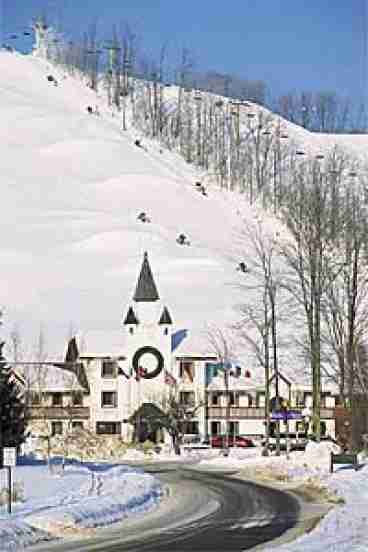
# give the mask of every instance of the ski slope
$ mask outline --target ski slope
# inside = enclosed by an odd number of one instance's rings
[[[175,152],[161,151],[158,144],[144,140],[145,150],[134,145],[137,134],[133,131],[122,132],[118,121],[107,107],[104,95],[97,95],[80,81],[64,74],[40,58],[0,51],[0,119],[2,204],[0,261],[2,269],[0,292],[0,303],[5,308],[5,338],[16,324],[22,337],[23,357],[33,355],[40,324],[45,330],[48,355],[62,355],[65,341],[72,330],[81,332],[87,352],[105,354],[123,352],[122,321],[133,294],[144,251],[148,251],[151,265],[161,298],[170,310],[176,329],[190,328],[194,337],[202,336],[191,344],[192,352],[203,351],[203,328],[209,323],[222,327],[238,318],[234,307],[242,302],[242,293],[237,286],[243,276],[236,270],[237,263],[250,255],[250,246],[239,238],[244,220],[251,221],[260,216],[241,196],[209,185],[207,198],[195,191],[196,168],[187,165]],[[364,155],[368,141],[368,136],[332,136],[316,135],[284,122],[297,144],[315,152],[339,142],[359,155]],[[191,242],[190,246],[177,245],[176,237],[183,232]],[[101,117],[88,115],[87,105],[99,106]],[[279,223],[263,214],[268,226],[279,232]],[[143,223],[136,219],[143,210],[150,218],[152,223]],[[46,77],[50,72],[56,77],[60,85],[55,87]],[[175,91],[172,86],[166,93],[173,95]]]

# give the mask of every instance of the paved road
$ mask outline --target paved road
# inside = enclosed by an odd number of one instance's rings
[[[279,536],[296,523],[299,512],[299,503],[291,496],[279,491],[236,479],[219,472],[206,472],[171,464],[152,465],[144,466],[145,470],[158,476],[165,485],[170,486],[170,496],[163,501],[162,505],[150,514],[126,520],[122,523],[100,530],[96,536],[87,540],[77,540],[35,547],[31,550],[54,552],[221,552],[242,551]]]

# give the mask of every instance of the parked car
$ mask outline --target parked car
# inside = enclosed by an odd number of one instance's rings
[[[229,435],[228,442],[229,447],[234,447],[244,448],[253,447],[256,445],[250,438],[238,435],[236,436]],[[224,448],[226,445],[226,435],[215,435],[210,438],[210,443],[212,447],[217,448]]]

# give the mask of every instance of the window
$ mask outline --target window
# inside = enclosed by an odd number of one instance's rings
[[[211,421],[211,435],[219,435],[220,433],[220,422],[216,421]]]
[[[134,334],[134,328],[133,327],[129,327],[129,332],[130,334]]]
[[[53,436],[58,435],[62,435],[63,431],[63,425],[61,421],[53,421],[55,422],[51,422],[51,435]]]
[[[74,392],[72,395],[72,402],[73,406],[83,406],[83,396],[82,392],[78,391],[79,392]]]
[[[121,423],[119,422],[97,422],[96,425],[96,433],[100,435],[120,435],[121,433]]]
[[[198,421],[185,421],[180,423],[180,429],[181,433],[186,434],[199,434],[199,428]]]
[[[73,421],[72,424],[72,430],[79,430],[83,429],[83,422],[79,421]]]
[[[102,363],[102,367],[101,376],[104,378],[115,378],[116,376],[116,365],[115,361],[109,360],[104,360]]]
[[[238,393],[231,391],[229,393],[229,402],[230,406],[235,406],[233,407],[239,406],[239,398]]]
[[[220,394],[218,393],[212,393],[211,396],[211,405],[214,406],[218,406],[220,401],[219,402],[220,396]]]
[[[195,369],[194,362],[192,361],[182,361],[180,362],[179,371],[179,376],[183,381],[183,383],[193,383],[195,374]]]
[[[257,393],[256,397],[256,401],[257,407],[259,407],[260,408],[265,406],[265,394],[263,393]]]
[[[297,409],[298,408],[304,408],[304,393],[301,391],[297,391],[295,397],[295,401]]]
[[[101,404],[102,408],[112,408],[117,407],[117,392],[107,391],[105,391],[101,393]]]
[[[229,424],[229,434],[233,436],[235,435],[239,435],[239,422],[235,421],[230,421]]]
[[[62,393],[58,393],[60,392],[56,393],[52,393],[52,406],[62,406],[63,404],[63,400]]]
[[[30,404],[34,406],[39,406],[41,403],[41,394],[38,392],[31,392],[30,395],[29,400],[30,398]]]
[[[193,392],[180,392],[179,401],[182,404],[188,406],[193,406],[195,403],[195,393]]]

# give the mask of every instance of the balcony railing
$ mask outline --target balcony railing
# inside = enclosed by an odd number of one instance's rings
[[[43,407],[39,406],[32,406],[29,410],[29,415],[31,419],[63,419],[84,420],[89,419],[90,415],[90,407],[67,407],[47,406]]]
[[[233,418],[264,419],[264,412],[265,412],[263,407],[230,407],[229,412],[229,417]],[[207,408],[207,418],[226,418],[227,414],[227,407],[222,407],[212,406]],[[321,419],[334,419],[334,408],[321,408]],[[299,410],[301,413],[301,409],[291,409],[295,410]]]

